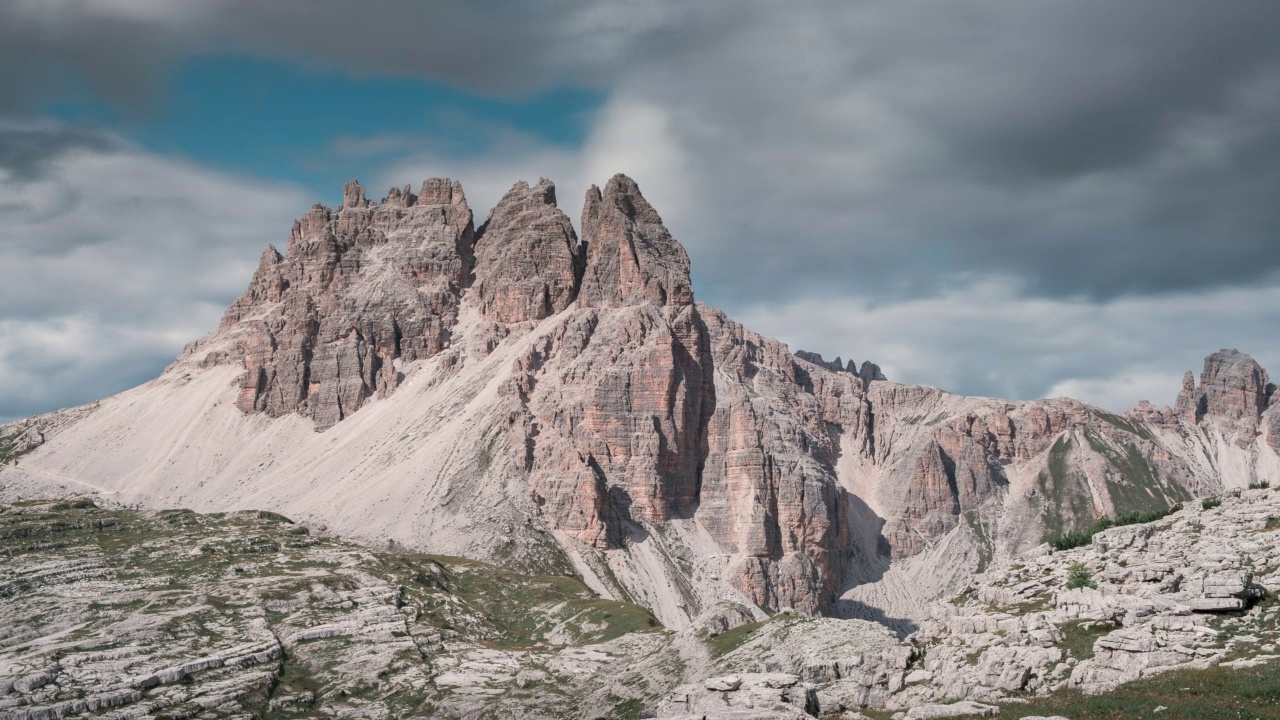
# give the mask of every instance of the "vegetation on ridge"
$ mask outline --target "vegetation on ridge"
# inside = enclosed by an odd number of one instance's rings
[[[1148,512],[1132,512],[1123,514],[1113,518],[1106,516],[1101,517],[1088,527],[1084,529],[1052,535],[1046,540],[1056,551],[1064,551],[1090,544],[1094,535],[1110,528],[1135,524],[1142,524],[1157,521],[1181,509],[1183,505],[1179,504],[1173,506]]]

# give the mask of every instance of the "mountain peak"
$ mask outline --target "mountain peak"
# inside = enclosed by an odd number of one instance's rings
[[[523,181],[518,182],[503,196],[480,231],[476,246],[474,283],[469,291],[485,315],[498,322],[511,323],[541,319],[566,309],[576,298],[583,260],[577,236],[568,217],[556,205],[555,184],[543,177],[534,187]]]
[[[1255,419],[1267,408],[1269,379],[1266,371],[1250,356],[1235,349],[1222,349],[1206,358],[1200,380],[1200,390],[1205,414],[1236,420],[1251,418]]]
[[[340,208],[347,208],[362,207],[367,204],[364,187],[357,180],[353,179],[346,183],[343,190],[343,200]]]
[[[579,297],[584,305],[592,307],[609,307],[650,302],[657,305],[690,305],[693,301],[688,255],[682,245],[671,236],[658,213],[643,196],[637,183],[626,175],[616,174],[608,181],[603,192],[594,185],[587,191],[581,224],[582,235],[587,248],[586,270]]]

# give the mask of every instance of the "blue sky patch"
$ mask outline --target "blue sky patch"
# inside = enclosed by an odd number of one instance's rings
[[[517,99],[488,97],[457,90],[445,84],[406,77],[364,76],[332,71],[320,71],[261,58],[227,55],[191,57],[174,73],[164,91],[145,112],[122,112],[84,91],[68,91],[42,109],[44,113],[74,124],[110,128],[149,151],[180,155],[223,170],[304,184],[328,202],[340,193],[342,183],[354,176],[366,181],[397,156],[427,150],[453,159],[482,156],[496,144],[517,137],[542,145],[576,148],[584,141],[593,113],[604,103],[604,92],[564,87]]]

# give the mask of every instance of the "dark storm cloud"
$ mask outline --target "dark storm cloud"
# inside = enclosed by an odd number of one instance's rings
[[[116,148],[119,144],[116,140],[100,132],[67,126],[55,123],[9,120],[0,117],[0,170],[8,171],[20,179],[33,179],[46,169],[49,162],[69,151],[78,149],[104,151]]]
[[[54,100],[73,86],[113,100],[119,108],[134,113],[144,109],[161,83],[164,67],[177,53],[180,38],[172,31],[176,28],[151,12],[122,12],[128,3],[88,3],[75,0],[17,0],[0,5],[0,66],[7,69],[0,74],[0,112],[27,112],[38,110],[42,103]]]
[[[708,279],[723,288],[746,288],[784,298],[800,283],[816,292],[870,292],[908,298],[954,281],[958,273],[1006,273],[1027,280],[1034,293],[1103,297],[1260,281],[1280,267],[1276,203],[1258,200],[1280,193],[1273,155],[1280,136],[1280,106],[1273,102],[1280,70],[1280,6],[1262,3],[985,3],[960,6],[909,2],[851,5],[823,14],[784,13],[715,41],[721,49],[692,64],[680,58],[661,59],[624,85],[677,113],[676,133],[700,166],[714,222],[697,226],[712,257]]]

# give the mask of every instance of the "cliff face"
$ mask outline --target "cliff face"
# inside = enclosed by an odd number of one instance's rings
[[[400,379],[394,363],[430,358],[448,345],[463,288],[468,281],[475,239],[472,215],[458,182],[428,179],[416,196],[407,189],[394,189],[380,205],[366,200],[364,189],[353,181],[345,187],[343,205],[335,211],[317,205],[293,226],[285,256],[269,245],[247,290],[227,310],[220,327],[243,331],[238,347],[213,362],[243,362],[245,369],[236,403],[240,410],[278,416],[295,411],[313,419],[318,430],[326,429],[359,409],[368,399],[394,390]]]
[[[1198,386],[1190,375],[1172,409],[1144,404],[1122,418],[1067,398],[1020,404],[889,382],[874,363],[829,362],[759,335],[693,299],[687,255],[633,181],[621,175],[588,192],[578,238],[549,181],[513,186],[477,231],[459,183],[436,179],[373,203],[351,182],[338,209],[315,207],[294,225],[285,254],[268,247],[247,290],[229,308],[217,332],[192,344],[161,378],[79,414],[29,422],[46,441],[22,458],[26,483],[71,482],[136,502],[214,510],[254,507],[310,518],[355,537],[559,572],[569,563],[598,591],[647,603],[668,624],[680,625],[718,601],[908,621],[914,604],[953,588],[975,570],[1102,516],[1155,508],[1258,480],[1280,481],[1280,416],[1266,372],[1241,352],[1223,351],[1208,358]]]

